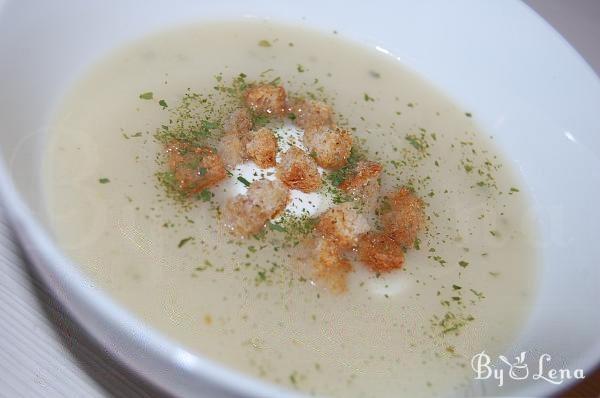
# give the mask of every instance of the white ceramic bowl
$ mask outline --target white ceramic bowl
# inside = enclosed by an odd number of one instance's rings
[[[90,1],[63,0],[32,2],[18,1],[0,2],[0,141],[3,161],[0,168],[1,197],[23,246],[41,277],[74,318],[114,355],[145,377],[176,395],[249,396],[282,396],[282,390],[231,371],[192,353],[142,324],[95,287],[56,247],[46,227],[41,192],[39,161],[49,120],[65,89],[85,68],[112,48],[156,30],[185,22],[239,18],[264,18],[306,25],[327,31],[337,30],[344,36],[385,51],[427,78],[475,115],[484,130],[494,134],[498,144],[517,165],[528,186],[541,232],[539,246],[543,259],[533,312],[512,352],[551,353],[556,367],[591,369],[600,359],[600,318],[598,289],[600,282],[598,231],[600,194],[600,82],[588,66],[564,40],[526,6],[514,1],[467,1],[387,2],[383,0],[274,2],[264,0],[219,2],[177,1]],[[490,382],[475,385],[473,394],[496,393],[507,395],[546,395],[568,385],[530,379],[523,381],[508,380],[499,392]]]

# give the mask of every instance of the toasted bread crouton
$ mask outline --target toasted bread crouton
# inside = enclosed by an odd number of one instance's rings
[[[226,133],[220,140],[217,146],[218,153],[226,167],[232,168],[239,164],[243,163],[248,158],[244,141],[239,134],[231,133]]]
[[[243,195],[239,195],[228,200],[222,210],[223,223],[232,235],[239,237],[249,237],[258,234],[263,228],[266,222],[269,218],[260,206],[247,196]]]
[[[253,125],[252,116],[249,110],[245,108],[239,108],[232,112],[225,121],[223,127],[224,133],[223,137],[219,141],[217,150],[225,165],[230,168],[242,163],[249,158],[246,149],[246,145],[250,138],[250,132]]]
[[[345,258],[339,246],[329,240],[317,238],[314,250],[313,265],[313,275],[317,283],[321,282],[332,292],[338,294],[347,291],[347,275],[352,269],[350,262]]]
[[[350,193],[354,191],[360,191],[363,187],[368,185],[373,180],[377,180],[381,174],[382,166],[378,163],[366,160],[358,161],[353,171],[339,186],[339,188]]]
[[[424,205],[423,201],[407,188],[403,187],[398,191],[387,197],[388,209],[384,210],[381,219],[385,232],[400,245],[405,248],[412,247],[419,233],[424,228],[425,220]]]
[[[282,212],[287,205],[290,199],[289,189],[279,180],[273,180],[261,179],[261,180],[253,182],[248,189],[247,195],[254,203],[260,207],[263,212],[267,215],[269,219],[273,218]]]
[[[246,146],[246,150],[248,157],[256,163],[259,167],[263,168],[274,167],[276,164],[276,157],[278,146],[277,139],[274,132],[267,128],[262,128],[257,131],[250,132],[249,140]]]
[[[346,202],[335,206],[329,209],[319,217],[319,221],[316,227],[317,232],[324,238],[333,242],[344,249],[351,248],[357,244],[359,235],[367,232],[370,228],[369,224],[366,218],[355,208],[354,204],[350,202]]]
[[[336,170],[346,165],[348,157],[350,156],[352,147],[352,136],[345,130],[338,127],[332,129],[328,128],[319,130],[305,130],[303,138],[305,144],[316,161],[318,165],[324,168]]]
[[[306,192],[313,192],[320,188],[322,181],[315,160],[298,147],[293,146],[281,156],[281,160],[277,166],[277,175],[280,180],[291,189],[297,189]]]
[[[355,200],[361,203],[363,210],[367,212],[373,212],[377,206],[377,202],[380,188],[379,177],[383,167],[378,163],[361,159],[356,165],[352,172],[338,187],[346,192]]]
[[[166,148],[169,169],[174,175],[177,187],[181,192],[188,195],[192,195],[217,184],[226,177],[226,171],[223,163],[220,157],[207,147],[194,147],[189,144],[176,140],[169,143]]]
[[[286,206],[289,200],[289,190],[279,181],[274,181],[263,179],[253,182],[249,187],[246,195],[239,195],[227,201],[223,210],[223,222],[227,229],[234,235],[240,237],[246,237],[254,235],[260,232],[263,228],[267,221],[279,214]]]
[[[289,108],[290,112],[294,114],[295,118],[294,124],[304,130],[317,130],[335,127],[334,126],[333,117],[333,112],[331,107],[323,102],[303,100],[295,100]]]
[[[225,134],[234,134],[240,136],[248,133],[253,127],[252,116],[250,112],[247,108],[238,108],[231,113],[224,123],[223,129]]]
[[[259,85],[254,85],[245,90],[244,96],[244,100],[246,104],[255,114],[260,115],[273,116],[278,117],[282,116],[287,112],[286,105],[286,94],[285,89],[281,86],[277,86],[269,84],[263,84]]]
[[[373,271],[381,273],[388,272],[402,267],[404,263],[404,252],[401,246],[390,237],[384,233],[372,232],[368,232],[358,238],[358,256],[360,261]]]

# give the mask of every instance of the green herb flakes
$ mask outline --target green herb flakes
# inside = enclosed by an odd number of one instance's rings
[[[212,192],[207,189],[205,189],[198,194],[198,198],[204,202],[207,202],[211,200],[214,195]]]
[[[279,224],[270,222],[267,224],[269,229],[274,231],[281,232],[286,232],[286,228],[285,228]]]
[[[269,117],[264,115],[254,115],[253,118],[253,124],[255,128],[258,128],[263,127],[269,123],[270,121]]]
[[[247,187],[250,186],[251,183],[248,180],[241,176],[238,176],[237,179],[239,181]]]
[[[177,247],[180,248],[184,246],[184,245],[195,238],[192,237],[188,237],[183,239],[179,242]]]

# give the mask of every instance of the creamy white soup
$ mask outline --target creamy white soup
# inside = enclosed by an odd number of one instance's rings
[[[536,258],[532,217],[522,183],[489,134],[481,131],[471,115],[392,57],[347,41],[335,32],[317,32],[265,22],[251,21],[192,25],[154,35],[112,53],[87,72],[68,93],[51,128],[44,165],[48,210],[60,247],[79,264],[96,284],[142,320],[195,352],[244,373],[309,394],[345,397],[398,396],[433,396],[462,393],[472,381],[470,358],[483,350],[494,356],[509,347],[527,316],[534,291]],[[338,251],[335,264],[345,265],[335,284],[318,276],[319,260],[313,253],[327,210],[355,202],[342,188],[343,180],[351,176],[358,158],[378,165],[374,204],[369,211],[356,210],[364,224],[352,224],[357,236]],[[219,157],[231,112],[248,104],[252,132],[266,126],[278,149],[265,164],[245,146],[246,158],[225,164],[217,182],[184,187],[179,173],[189,151],[204,142],[206,153]],[[360,248],[365,232],[388,238],[386,219],[390,198],[401,189],[413,198],[422,218],[408,244]],[[334,114],[328,128],[348,141],[335,141],[331,148],[336,165],[323,167],[322,150],[332,142],[307,144],[308,129],[299,128],[302,111],[293,101],[321,105]],[[251,233],[235,233],[256,215],[242,207],[252,185],[263,179],[276,182],[288,198],[279,210],[265,213]],[[316,187],[302,191],[285,174],[284,156],[294,145],[311,165],[317,161]],[[253,87],[281,88],[286,94],[285,110],[279,114],[261,111],[247,93]],[[212,165],[184,164],[194,170],[194,185],[213,171]],[[168,146],[187,137],[198,140],[173,155]],[[257,151],[270,147],[259,143]]]

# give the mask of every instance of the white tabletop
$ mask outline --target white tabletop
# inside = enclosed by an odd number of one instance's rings
[[[155,397],[166,396],[130,372],[112,359],[85,333],[65,316],[59,304],[52,299],[36,279],[24,259],[6,223],[3,211],[0,207],[0,397],[46,397]],[[600,0],[525,0],[561,33],[586,59],[599,75],[600,73],[600,49],[597,44],[600,37]]]

